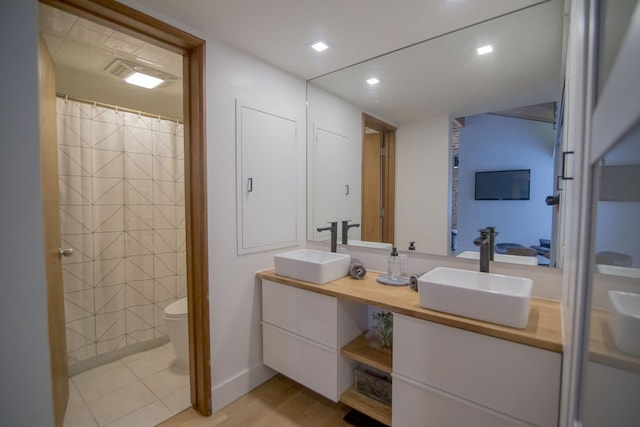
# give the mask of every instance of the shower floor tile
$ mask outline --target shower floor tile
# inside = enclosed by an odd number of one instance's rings
[[[122,361],[140,378],[144,378],[148,376],[170,368],[177,363],[175,361],[175,356],[172,351],[168,350],[162,346],[146,352],[142,355],[139,353],[123,358]]]
[[[70,395],[63,427],[103,427],[134,426],[138,427],[153,426],[190,406],[189,373],[187,369],[181,369],[176,364],[170,343],[150,350],[125,357],[119,360],[73,376],[69,379]]]
[[[120,362],[120,364],[112,368],[93,375],[78,379],[72,379],[85,402],[89,403],[95,400],[100,399],[113,392],[121,389],[126,386],[139,381],[139,378],[127,366]]]

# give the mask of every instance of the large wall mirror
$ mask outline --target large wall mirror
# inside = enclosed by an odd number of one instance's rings
[[[377,239],[363,238],[362,227],[349,228],[349,244],[386,248],[390,243],[405,251],[413,240],[418,252],[441,255],[472,256],[477,249],[472,243],[480,228],[494,225],[499,233],[496,242],[501,253],[518,248],[531,257],[524,263],[535,265],[555,265],[553,254],[558,206],[546,205],[545,198],[556,193],[562,158],[559,147],[562,133],[560,115],[564,73],[564,1],[550,0],[482,22],[308,81],[307,152],[308,240],[328,240],[328,234],[316,231],[328,222],[348,220],[358,225],[373,215],[394,215],[392,226]],[[395,129],[392,146],[385,146],[388,135],[370,136],[378,130],[366,125],[367,116]],[[495,188],[489,175],[476,172],[504,172],[498,182],[502,184],[525,179],[526,183],[514,184],[512,188],[526,186],[526,191]],[[477,178],[486,190],[511,193],[496,200],[477,194]],[[377,194],[362,184],[372,176],[387,176]],[[372,163],[368,145],[372,139],[380,145],[378,152],[386,160]],[[476,49],[491,44],[492,52],[480,55]],[[388,202],[388,206],[372,203],[372,197]],[[371,78],[377,78],[378,84],[366,83]]]

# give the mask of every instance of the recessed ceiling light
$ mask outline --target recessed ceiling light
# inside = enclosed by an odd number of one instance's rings
[[[328,49],[329,46],[324,42],[320,40],[312,44],[311,47],[318,52],[321,52],[327,49]]]
[[[376,78],[371,78],[366,80],[366,82],[370,85],[375,85],[379,83],[380,81]]]
[[[477,51],[478,55],[481,55],[489,53],[493,51],[493,49],[491,45],[487,45],[477,48]]]
[[[125,79],[126,82],[130,84],[140,86],[149,89],[151,89],[157,86],[163,82],[162,79],[138,72],[134,72]]]

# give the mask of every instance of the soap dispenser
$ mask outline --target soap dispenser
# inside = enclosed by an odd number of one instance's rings
[[[396,280],[400,276],[401,270],[400,262],[397,251],[396,247],[393,247],[392,251],[388,259],[388,275],[391,280]]]
[[[399,255],[400,259],[401,269],[401,275],[406,277],[410,277],[410,266],[411,258],[415,252],[416,248],[415,247],[415,241],[410,241],[407,254]]]

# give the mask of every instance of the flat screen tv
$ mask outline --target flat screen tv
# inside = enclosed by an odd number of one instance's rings
[[[522,170],[510,170],[477,172],[475,174],[475,200],[530,200],[530,169]]]

